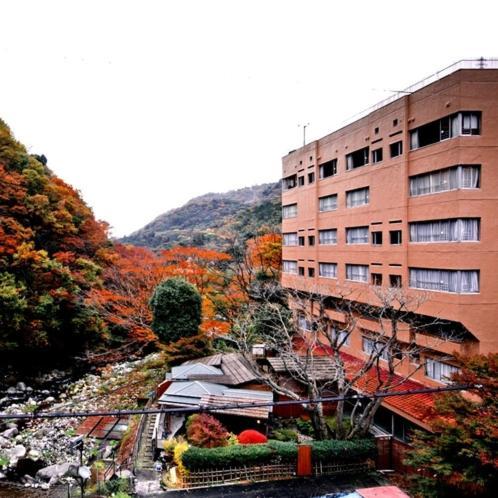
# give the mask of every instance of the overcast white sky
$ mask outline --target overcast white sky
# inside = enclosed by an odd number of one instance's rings
[[[133,232],[167,209],[179,206],[192,197],[211,191],[223,191],[279,179],[282,155],[302,144],[302,130],[297,124],[310,122],[308,137],[312,140],[331,132],[348,117],[390,95],[389,90],[399,90],[462,58],[498,56],[497,11],[494,1],[389,1],[249,0],[105,1],[2,0],[0,4],[0,115],[32,153],[45,153],[54,172],[80,190],[99,218],[110,222],[116,237]]]

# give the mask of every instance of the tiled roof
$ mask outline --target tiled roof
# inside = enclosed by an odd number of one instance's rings
[[[230,415],[240,416],[261,419],[268,419],[271,408],[270,406],[259,406],[255,407],[250,407],[231,409],[223,409],[215,410],[215,412]],[[246,404],[251,401],[246,398],[234,395],[207,395],[202,397],[201,402],[202,405],[206,405],[213,407],[231,404],[236,404],[241,403]],[[263,400],[252,400],[256,403],[261,403]]]
[[[213,369],[213,374],[208,373],[204,374],[195,373],[187,374],[188,380],[202,380],[222,384],[235,386],[256,380],[258,378],[251,369],[249,365],[242,355],[237,353],[227,353],[225,354],[218,354],[185,362],[181,365],[182,367],[189,366],[196,364],[201,364],[220,369],[224,375],[215,375]]]
[[[298,365],[296,359],[291,357],[287,358],[279,357],[268,357],[267,359],[274,371],[277,372],[295,371],[299,372],[300,366],[306,370],[315,380],[333,380],[336,376],[336,370],[334,362],[330,357],[324,356],[314,356],[310,358],[301,357]],[[310,362],[306,365],[307,360]]]
[[[383,405],[419,422],[428,428],[433,417],[433,409],[437,393],[422,393],[420,394],[412,394],[400,396],[387,397],[382,401]],[[374,368],[370,369],[365,376],[360,378],[356,383],[355,387],[358,391],[366,394],[374,392],[377,387],[378,380],[377,376],[380,375],[381,380],[386,380],[389,374],[387,370],[379,367],[378,371]],[[392,392],[400,392],[410,390],[422,389],[426,387],[422,384],[411,379],[403,380],[403,377],[396,375],[390,380],[393,387],[389,390]],[[341,352],[341,357],[344,361],[346,372],[349,376],[355,373],[364,365],[364,361],[344,352]],[[314,354],[320,357],[331,355],[331,350],[326,346],[321,346],[314,349]]]

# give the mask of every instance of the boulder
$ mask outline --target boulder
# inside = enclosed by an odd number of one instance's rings
[[[17,393],[17,392],[16,388],[13,387],[9,387],[6,392],[7,392],[8,395],[12,395]]]
[[[0,480],[3,479],[7,478],[6,477],[6,474],[1,471],[0,472]]]
[[[0,435],[1,436],[5,438],[10,439],[12,438],[18,434],[18,429],[14,427],[13,427],[2,432]]]
[[[12,448],[8,452],[11,459],[15,459],[17,460],[24,457],[25,456],[27,451],[25,447],[22,445],[17,445]]]
[[[19,391],[24,391],[26,390],[26,386],[24,382],[18,382],[16,386],[16,389]]]
[[[5,438],[2,436],[0,436],[0,448],[7,447],[5,446],[10,446],[10,442],[9,439]]]
[[[41,469],[36,473],[36,478],[45,481],[50,481],[54,478],[57,479],[61,477],[68,476],[76,476],[78,472],[78,465],[70,462],[65,463],[52,465]]]
[[[28,458],[34,461],[36,461],[40,459],[41,455],[40,451],[39,451],[32,449],[28,452]]]

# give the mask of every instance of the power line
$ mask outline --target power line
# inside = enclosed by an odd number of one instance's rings
[[[424,388],[393,392],[377,392],[370,394],[356,394],[310,399],[260,402],[232,403],[217,406],[202,405],[190,407],[119,410],[83,411],[73,412],[45,412],[22,414],[12,414],[0,413],[0,420],[7,420],[9,419],[26,420],[64,418],[84,418],[92,416],[106,416],[125,417],[133,415],[156,414],[176,414],[202,412],[215,412],[248,408],[270,407],[308,404],[319,403],[329,403],[341,401],[353,400],[357,401],[401,396],[478,389],[477,385],[452,385],[436,388]]]

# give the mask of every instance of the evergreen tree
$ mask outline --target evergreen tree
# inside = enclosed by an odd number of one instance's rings
[[[168,343],[175,342],[182,338],[194,336],[198,334],[202,314],[201,307],[201,297],[199,291],[191,284],[180,278],[173,278],[164,281],[157,286],[151,299],[150,303],[153,314],[152,328],[157,335],[161,342]]]

